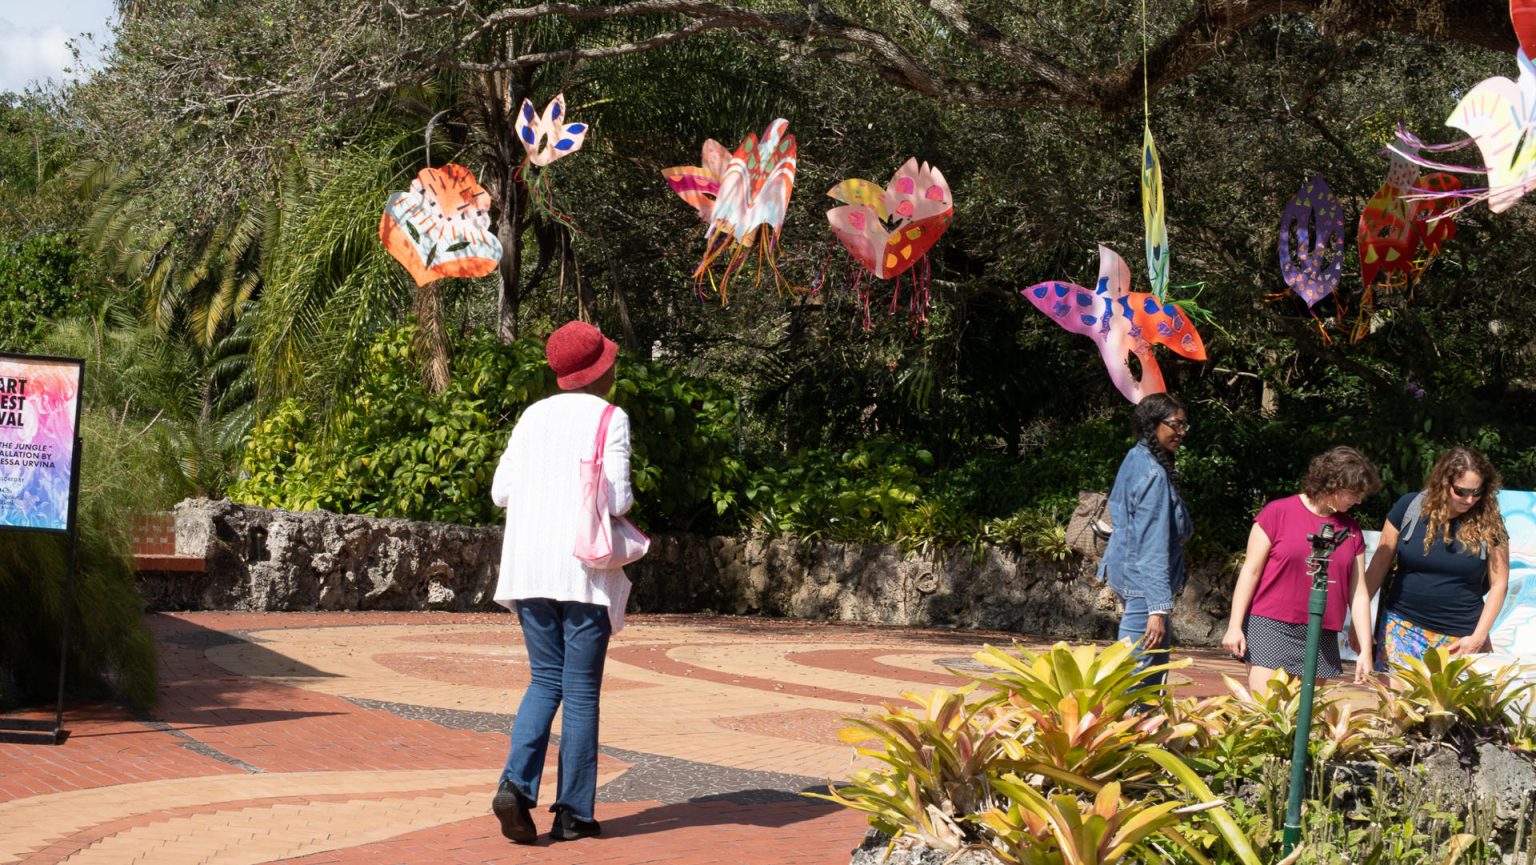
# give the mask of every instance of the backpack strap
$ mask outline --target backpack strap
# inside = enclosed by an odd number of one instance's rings
[[[1405,513],[1404,524],[1400,532],[1400,545],[1405,546],[1421,519],[1425,494],[1421,491],[1411,500]],[[1488,557],[1488,545],[1485,541],[1480,543],[1479,558],[1485,561]]]
[[[1416,493],[1409,503],[1404,518],[1404,523],[1400,531],[1400,544],[1405,546],[1407,541],[1414,531],[1421,519],[1424,497],[1424,492]]]

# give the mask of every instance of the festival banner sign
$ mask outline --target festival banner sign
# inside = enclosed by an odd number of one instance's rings
[[[69,531],[71,480],[76,468],[74,461],[83,370],[83,360],[0,353],[0,527],[58,532]]]

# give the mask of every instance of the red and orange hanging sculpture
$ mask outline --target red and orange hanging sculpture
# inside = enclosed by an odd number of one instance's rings
[[[419,287],[444,277],[477,277],[490,274],[495,270],[502,254],[502,245],[490,227],[490,197],[467,168],[451,163],[437,169],[424,168],[406,191],[394,193],[388,200],[381,219],[379,236],[390,255],[405,267]]]
[[[911,290],[906,307],[918,327],[925,321],[931,300],[927,254],[947,228],[954,212],[950,189],[939,169],[912,158],[900,167],[885,188],[864,179],[846,179],[827,192],[830,197],[845,203],[828,211],[826,216],[840,242],[861,266],[860,276],[855,279],[855,289],[860,299],[866,330],[874,325],[870,311],[874,295],[873,280],[862,279],[864,271],[892,285],[886,313],[893,316],[901,304],[901,275],[911,274]]]

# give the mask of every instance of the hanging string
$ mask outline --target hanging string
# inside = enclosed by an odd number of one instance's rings
[[[1150,121],[1148,64],[1149,60],[1148,49],[1147,18],[1147,7],[1146,0],[1141,1],[1141,23],[1143,58],[1144,113],[1144,127],[1149,129]]]

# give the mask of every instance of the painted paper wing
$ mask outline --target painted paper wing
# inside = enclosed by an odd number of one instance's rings
[[[1165,298],[1169,274],[1168,243],[1160,162],[1149,126],[1144,126],[1144,138],[1142,154],[1141,186],[1145,234],[1145,252],[1152,293],[1159,299]]]
[[[781,230],[796,172],[796,143],[793,136],[787,134],[788,122],[782,118],[773,120],[760,142],[755,134],[749,133],[725,167],[716,199],[710,232],[722,231],[730,233],[738,243],[745,244],[758,228],[768,226],[776,239]]]
[[[719,193],[720,181],[730,157],[729,152],[717,141],[710,139],[704,142],[700,166],[681,166],[664,169],[662,174],[674,192],[697,211],[706,223],[711,221],[715,199]]]
[[[1403,198],[1418,178],[1418,167],[1403,154],[1393,150],[1388,153],[1391,161],[1386,179],[1362,210],[1357,236],[1362,283],[1367,290],[1379,283],[1388,283],[1393,272],[1402,274],[1401,281],[1405,284],[1412,265],[1416,240],[1412,224],[1412,203]]]
[[[1439,254],[1444,244],[1455,236],[1456,224],[1450,213],[1454,208],[1453,194],[1461,190],[1462,185],[1459,179],[1449,173],[1437,172],[1420,177],[1416,183],[1417,188],[1434,193],[1435,197],[1417,202],[1412,212],[1412,219],[1417,251],[1414,264],[1414,277],[1418,276],[1433,258]]]
[[[554,160],[579,150],[584,142],[588,127],[585,123],[567,122],[565,102],[562,94],[557,94],[547,106],[542,115],[536,113],[530,100],[525,99],[515,121],[516,134],[527,152],[529,161],[536,166],[546,166]]]
[[[1163,304],[1149,293],[1129,292],[1129,270],[1118,254],[1101,244],[1099,278],[1094,291],[1066,282],[1045,282],[1021,290],[1026,299],[1068,331],[1094,339],[1113,383],[1126,399],[1135,403],[1148,394],[1165,391],[1165,383],[1151,345],[1164,344],[1181,355],[1198,361],[1207,358],[1203,342],[1193,324],[1175,304]],[[1139,381],[1127,361],[1134,353],[1142,369]]]
[[[1466,196],[1473,201],[1486,199],[1491,212],[1503,212],[1536,186],[1536,66],[1523,48],[1516,56],[1520,72],[1518,83],[1500,76],[1486,79],[1475,86],[1465,95],[1445,123],[1467,132],[1476,144],[1486,164],[1488,189],[1484,194]]]
[[[1314,176],[1289,200],[1283,211],[1279,230],[1278,251],[1281,273],[1287,285],[1311,307],[1337,289],[1341,280],[1346,234],[1346,226],[1341,205],[1322,176]]]
[[[381,219],[379,235],[389,253],[406,268],[419,287],[444,277],[475,277],[487,275],[495,270],[502,254],[502,245],[490,228],[490,197],[467,168],[454,164],[445,164],[441,169],[426,168],[420,172],[407,191],[394,193],[388,200]]]
[[[835,234],[853,257],[878,278],[891,279],[910,269],[930,250],[947,228],[953,214],[953,206],[949,187],[939,169],[911,158],[899,169],[884,189],[869,181],[858,179],[845,180],[829,190],[828,195],[847,204],[829,210],[827,215]]]

